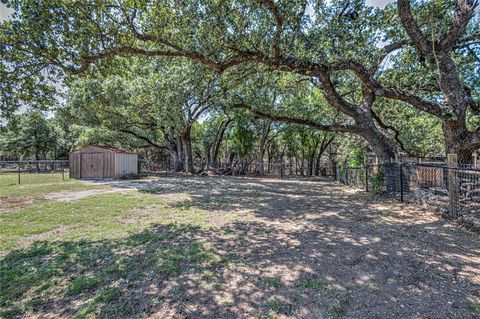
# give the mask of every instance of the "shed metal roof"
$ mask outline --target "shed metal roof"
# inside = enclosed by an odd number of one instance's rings
[[[116,153],[135,154],[136,154],[135,152],[131,152],[122,148],[117,147],[105,146],[100,146],[90,145],[88,146],[87,146],[75,151],[76,152],[88,151],[89,148],[94,148],[101,149]]]

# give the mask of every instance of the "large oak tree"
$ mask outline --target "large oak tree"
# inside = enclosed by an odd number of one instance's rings
[[[379,156],[386,160],[395,156],[395,147],[384,131],[388,129],[372,109],[378,98],[400,101],[410,106],[439,118],[442,122],[447,153],[458,153],[461,161],[467,161],[472,151],[480,146],[480,127],[469,127],[468,114],[477,114],[479,107],[475,89],[461,70],[470,68],[467,74],[478,72],[478,61],[462,57],[476,55],[479,35],[478,18],[475,14],[476,1],[470,0],[446,1],[440,8],[437,2],[412,3],[408,0],[399,0],[395,8],[387,7],[383,12],[366,6],[360,1],[225,1],[220,3],[214,0],[196,1],[91,1],[67,2],[59,0],[23,1],[3,1],[15,9],[14,20],[1,24],[1,43],[2,109],[9,111],[23,99],[32,102],[32,90],[41,98],[50,91],[44,86],[60,76],[68,80],[70,76],[85,74],[93,65],[104,64],[120,54],[149,57],[160,56],[194,60],[221,74],[225,72],[242,72],[244,68],[253,64],[266,66],[270,70],[294,73],[308,78],[324,95],[331,107],[351,119],[348,123],[321,124],[305,122],[320,130],[350,132],[364,137]],[[395,67],[415,73],[421,70],[425,78],[431,78],[426,89],[413,89],[416,80],[392,81],[384,67],[386,59],[399,50],[407,51],[420,62],[417,70],[410,64],[395,63]],[[349,85],[354,89],[353,95],[342,92]]]

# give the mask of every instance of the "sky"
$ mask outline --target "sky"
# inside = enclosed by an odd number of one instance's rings
[[[366,0],[366,4],[370,6],[374,6],[378,7],[383,8],[388,4],[394,1],[392,0]]]
[[[0,21],[2,21],[4,20],[11,14],[12,10],[8,8],[2,3],[1,5],[0,3]]]

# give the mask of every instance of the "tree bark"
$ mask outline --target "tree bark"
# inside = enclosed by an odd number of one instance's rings
[[[181,155],[177,149],[175,148],[176,149],[170,150],[170,154],[172,158],[173,164],[173,168],[175,172],[179,172],[183,170],[183,163],[181,159]]]
[[[269,119],[265,119],[263,125],[262,135],[259,144],[258,156],[257,161],[257,170],[258,174],[263,175],[264,175],[264,160],[266,144],[271,127],[271,125],[272,121]]]
[[[480,147],[480,130],[468,131],[466,116],[469,106],[473,112],[478,112],[478,106],[473,99],[471,91],[465,84],[458,72],[456,64],[452,56],[455,46],[466,32],[468,23],[472,19],[476,3],[475,1],[458,0],[455,8],[454,15],[446,31],[437,38],[430,39],[421,29],[416,22],[411,9],[411,4],[409,0],[398,0],[398,13],[403,27],[419,52],[420,56],[424,58],[435,72],[436,80],[444,101],[443,105],[438,104],[435,108],[437,112],[436,116],[442,120],[442,127],[445,140],[446,154],[458,154],[458,163],[470,163],[472,152]]]
[[[323,135],[322,141],[320,145],[319,151],[317,155],[316,162],[315,172],[315,176],[319,176],[320,174],[321,158],[325,151],[331,144],[333,141],[335,137],[336,136],[331,136],[325,135],[324,137]]]
[[[223,137],[226,130],[228,126],[232,121],[230,118],[228,118],[221,122],[216,134],[215,137],[210,153],[210,166],[212,169],[216,169],[218,165],[218,155]]]
[[[451,154],[456,154],[458,157],[458,164],[470,164],[472,161],[472,157],[473,153],[478,147],[478,145],[473,144],[461,141],[466,141],[471,133],[465,128],[463,124],[456,121],[445,121],[442,126],[444,136],[445,140],[445,147],[446,155]]]
[[[182,143],[184,148],[185,164],[185,172],[188,173],[193,174],[194,172],[193,159],[192,153],[191,132],[191,127],[192,126],[188,125],[184,127],[184,128],[181,139],[182,139]]]
[[[313,176],[314,168],[315,154],[313,153],[309,156],[308,163],[308,176]]]

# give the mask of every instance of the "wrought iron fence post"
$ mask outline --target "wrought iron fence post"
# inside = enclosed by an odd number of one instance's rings
[[[334,175],[335,181],[338,181],[337,168],[338,163],[335,161],[334,160],[333,165]]]
[[[61,162],[62,177],[62,180],[64,180],[64,164],[65,163]]]
[[[18,166],[17,164],[18,172],[18,184],[22,183],[21,182],[21,178],[20,176],[21,172],[21,168],[20,164],[21,166],[21,161],[18,161]]]
[[[345,183],[347,187],[348,185],[348,168],[345,164]]]
[[[365,168],[365,184],[366,192],[369,192],[369,185],[368,178],[369,180],[368,171],[369,171],[368,168],[368,163],[366,163]]]
[[[399,177],[400,175],[400,199],[403,204],[404,201],[404,195],[403,178],[403,164],[401,161],[399,165],[400,172]]]

